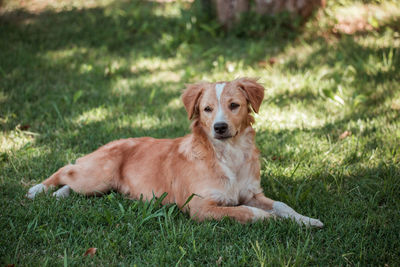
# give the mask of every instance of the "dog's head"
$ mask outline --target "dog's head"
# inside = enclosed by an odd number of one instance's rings
[[[252,108],[257,114],[264,96],[264,87],[258,83],[256,79],[241,78],[230,82],[205,83],[190,84],[183,93],[182,98],[185,107],[189,118],[196,121],[210,137],[221,140],[229,139],[238,135],[253,122],[253,118],[250,114]]]

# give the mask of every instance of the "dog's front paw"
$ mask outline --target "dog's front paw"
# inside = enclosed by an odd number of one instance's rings
[[[276,201],[275,201],[273,205],[273,212],[275,212],[279,217],[286,218],[290,218],[296,221],[298,224],[308,226],[312,226],[321,228],[323,227],[323,223],[317,219],[315,219],[299,214],[286,204],[282,202]]]
[[[267,211],[262,210],[258,208],[252,207],[247,207],[252,211],[253,215],[253,222],[255,221],[269,219],[271,218],[274,219],[276,218],[275,214],[272,213]]]

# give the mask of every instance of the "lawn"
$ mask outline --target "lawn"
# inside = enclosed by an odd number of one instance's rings
[[[341,266],[345,265],[400,266],[400,4],[396,1],[329,1],[325,10],[300,27],[283,16],[263,19],[252,16],[228,33],[186,1],[81,1],[18,1],[4,0],[0,11],[0,265],[31,266],[116,266],[222,265],[227,266]],[[289,220],[269,221],[243,225],[228,219],[198,223],[179,211],[175,205],[161,206],[156,202],[131,201],[114,192],[97,198],[77,195],[59,201],[44,194],[33,201],[24,198],[28,188],[38,183],[64,165],[110,141],[121,138],[145,136],[172,138],[188,134],[190,125],[179,96],[186,83],[235,79],[241,76],[258,77],[267,90],[260,113],[256,116],[257,144],[261,151],[263,189],[267,196],[285,202],[301,213],[321,220],[326,226],[320,230],[301,227]],[[83,256],[90,247],[98,248],[94,256]],[[361,23],[350,21],[359,14]]]

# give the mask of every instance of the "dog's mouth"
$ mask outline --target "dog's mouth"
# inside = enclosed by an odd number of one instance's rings
[[[213,138],[220,140],[224,140],[229,139],[233,137],[232,135],[224,136],[226,135],[217,135]]]
[[[214,137],[215,139],[222,140],[226,140],[234,137],[239,133],[237,132],[233,135],[229,134],[225,134],[219,135],[221,134],[215,134]]]

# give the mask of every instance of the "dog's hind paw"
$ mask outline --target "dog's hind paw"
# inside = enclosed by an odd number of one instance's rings
[[[56,191],[56,192],[53,193],[53,197],[54,195],[57,199],[64,198],[68,197],[70,194],[70,187],[67,185],[64,186]]]
[[[296,220],[298,223],[303,224],[306,226],[311,226],[321,228],[325,225],[320,221],[321,220],[311,218],[304,216],[300,217],[302,218]]]

